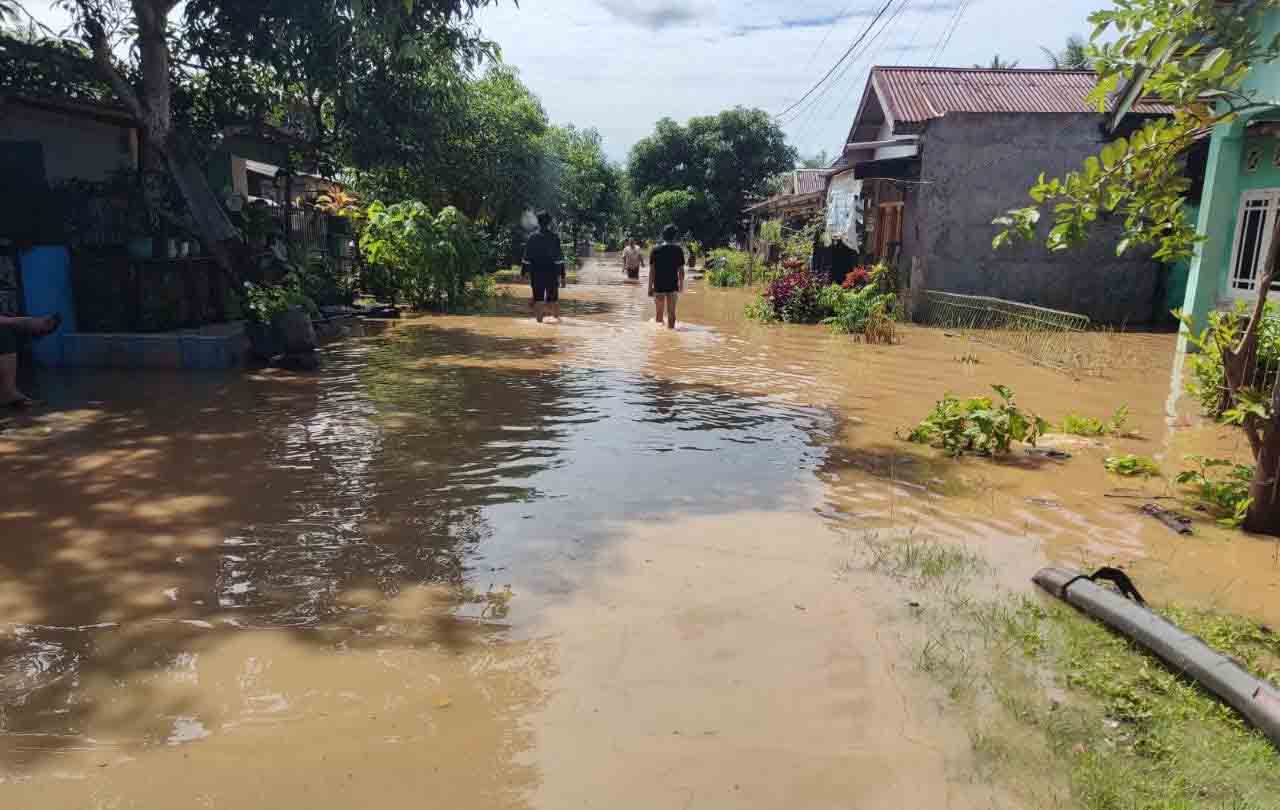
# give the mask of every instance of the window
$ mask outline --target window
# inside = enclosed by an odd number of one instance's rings
[[[1256,291],[1257,284],[1271,240],[1271,235],[1280,201],[1280,189],[1261,189],[1246,192],[1242,195],[1237,220],[1232,252],[1229,294],[1233,297],[1252,297]],[[1274,289],[1280,288],[1280,283],[1272,285]]]

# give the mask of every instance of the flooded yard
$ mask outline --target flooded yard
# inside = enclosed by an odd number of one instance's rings
[[[1192,402],[1177,399],[1173,335],[1113,335],[1115,360],[1101,376],[1072,376],[942,331],[905,327],[898,346],[865,346],[817,327],[764,327],[742,318],[746,292],[691,286],[674,332],[653,325],[650,300],[613,265],[588,264],[564,295],[564,322],[538,325],[528,315],[521,287],[485,315],[405,318],[330,345],[316,376],[271,370],[226,376],[99,372],[42,378],[49,407],[0,432],[0,807],[64,808],[449,806],[466,808],[663,807],[988,807],[1001,802],[997,787],[969,778],[970,740],[909,662],[902,594],[848,563],[865,537],[892,530],[968,545],[996,564],[992,580],[1022,591],[1043,564],[1124,564],[1149,598],[1227,608],[1280,623],[1280,571],[1274,543],[1197,522],[1195,537],[1178,536],[1136,509],[1144,501],[1106,496],[1123,487],[1170,495],[1171,482],[1117,480],[1103,471],[1102,458],[1117,451],[1152,455],[1176,472],[1188,452],[1247,453],[1228,429],[1201,425]],[[1070,461],[952,459],[899,439],[943,394],[982,395],[996,382],[1013,388],[1020,404],[1057,423],[1069,412],[1105,417],[1124,404],[1141,438],[1073,446]]]

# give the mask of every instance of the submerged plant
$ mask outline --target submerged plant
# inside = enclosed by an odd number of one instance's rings
[[[1115,456],[1110,456],[1104,459],[1104,466],[1107,471],[1120,475],[1131,477],[1135,476],[1156,477],[1161,475],[1158,465],[1148,457],[1131,454],[1124,454]]]
[[[1063,433],[1082,436],[1098,436],[1107,435],[1118,436],[1133,435],[1125,430],[1128,419],[1129,409],[1127,405],[1121,405],[1114,413],[1110,419],[1105,421],[1092,417],[1083,416],[1071,413],[1064,418],[1062,427]]]
[[[1020,410],[1016,405],[1013,392],[1004,385],[992,385],[1001,400],[998,404],[988,397],[978,397],[962,400],[949,394],[939,401],[932,412],[907,435],[909,441],[926,444],[938,444],[949,453],[957,456],[969,451],[991,456],[1008,454],[1014,441],[1034,445],[1047,428],[1047,422],[1034,414]]]
[[[1197,466],[1193,469],[1184,470],[1177,476],[1176,481],[1189,489],[1198,503],[1217,518],[1219,524],[1231,528],[1241,525],[1251,504],[1250,485],[1256,470],[1252,465],[1242,465],[1226,459],[1191,455],[1186,458]]]

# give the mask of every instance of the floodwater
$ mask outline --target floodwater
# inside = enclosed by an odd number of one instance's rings
[[[515,296],[483,316],[406,318],[329,345],[319,375],[266,371],[229,376],[97,372],[43,378],[49,410],[17,420],[0,438],[0,808],[325,808],[415,806],[472,808],[987,807],[1003,803],[993,787],[971,778],[969,736],[913,668],[900,616],[909,609],[891,584],[849,566],[861,537],[888,527],[973,545],[996,563],[992,579],[1020,589],[1043,563],[1124,563],[1150,598],[1214,604],[1280,622],[1275,544],[1197,523],[1197,536],[1180,538],[1135,509],[1143,500],[1104,497],[1123,486],[1166,495],[1169,484],[1120,482],[1102,471],[1109,452],[1153,454],[1174,470],[1185,452],[1242,452],[1227,431],[1199,425],[1190,404],[1172,402],[1173,336],[1116,335],[1107,374],[1077,379],[942,331],[907,328],[897,346],[865,346],[815,327],[761,327],[740,316],[747,293],[691,286],[675,332],[651,324],[650,301],[612,265],[588,264],[565,296],[563,323],[536,325]],[[1068,411],[1102,417],[1127,403],[1143,439],[1073,447],[1069,462],[951,460],[896,439],[946,391],[973,396],[995,382],[1013,387],[1020,403],[1057,422]]]

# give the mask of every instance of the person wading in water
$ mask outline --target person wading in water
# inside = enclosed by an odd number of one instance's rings
[[[651,251],[649,259],[649,295],[655,299],[656,323],[662,323],[665,317],[668,328],[674,329],[676,321],[676,308],[678,295],[683,289],[685,278],[685,252],[676,241],[678,230],[674,224],[667,224],[662,231],[663,241]]]
[[[630,238],[622,253],[622,263],[625,276],[629,280],[639,280],[640,270],[644,263],[643,252],[636,238]]]
[[[566,280],[566,270],[559,237],[552,229],[553,222],[550,214],[543,212],[538,214],[539,230],[528,240],[523,260],[523,266],[530,277],[534,315],[539,324],[543,322],[545,305],[550,304],[552,316],[560,321],[559,290]]]

